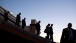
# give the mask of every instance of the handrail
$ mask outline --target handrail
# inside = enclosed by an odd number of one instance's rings
[[[13,19],[15,19],[15,17],[11,14],[9,12],[9,16]],[[5,9],[4,8],[0,6],[0,9],[3,10],[4,13]],[[7,11],[7,10],[6,9],[6,11]]]
[[[10,13],[8,15],[8,22],[10,22],[14,24],[16,23],[16,17],[14,16]],[[5,18],[3,17],[5,12],[4,13],[5,9],[4,8],[0,6],[0,17]],[[7,10],[6,9],[6,11],[7,11]],[[21,25],[20,26],[21,28]]]
[[[15,22],[16,18],[17,17],[14,17],[10,12],[8,15],[8,20],[13,23],[15,24],[16,20]],[[0,6],[0,16],[2,16],[3,17],[5,9],[4,8]],[[6,9],[6,11],[7,11],[7,10]]]
[[[9,20],[15,24],[15,22],[9,18],[7,19]],[[0,13],[0,16],[4,16],[4,15]]]
[[[6,10],[4,8],[0,6],[1,9]]]

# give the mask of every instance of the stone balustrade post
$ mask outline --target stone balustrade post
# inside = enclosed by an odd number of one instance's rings
[[[31,20],[30,28],[30,32],[34,33],[35,35],[36,27],[36,20],[34,19]]]

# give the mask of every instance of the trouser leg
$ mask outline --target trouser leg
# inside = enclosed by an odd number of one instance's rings
[[[53,34],[50,34],[50,40],[54,41],[53,40]]]
[[[37,30],[37,35],[41,34],[40,33],[40,30]]]
[[[24,25],[22,25],[23,30],[24,29]]]
[[[47,37],[45,38],[49,39],[49,33],[47,33]]]

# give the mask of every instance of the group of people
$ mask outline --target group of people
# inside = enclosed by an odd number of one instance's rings
[[[21,16],[20,18],[21,13],[19,13],[18,15],[17,13],[16,20],[16,24],[14,25],[20,26],[20,21],[21,23],[20,19],[21,21]],[[27,18],[23,18],[25,19],[22,19],[22,28],[24,29],[26,25],[26,21],[24,20]]]
[[[49,34],[51,37],[50,37],[50,40],[52,38],[52,41],[53,41],[53,30],[52,29],[53,24],[51,24],[51,27],[50,24],[49,24],[46,26],[45,33],[47,33],[47,36],[46,37],[47,39],[49,39]],[[16,22],[15,22],[15,25],[19,26],[20,27],[21,17],[20,17],[21,13],[17,14],[17,16],[16,16]],[[40,23],[41,21],[40,21],[36,23],[36,30],[37,30],[37,35],[39,35],[40,34],[40,31],[41,29],[40,28],[41,28]],[[4,13],[4,19],[6,21],[8,20],[8,14],[11,13],[8,11]],[[25,20],[26,18],[22,19],[22,27],[24,29],[26,25],[26,21]],[[50,27],[49,26],[50,26]],[[50,28],[50,29],[49,28]],[[47,31],[48,30],[48,31]]]
[[[65,28],[63,29],[60,41],[60,43],[76,43],[76,30],[72,28],[72,23],[68,23],[67,28]],[[48,34],[47,35],[45,38],[50,39],[52,42],[53,40],[53,24],[51,24],[51,27],[49,23],[46,27],[46,30],[45,28],[44,33]],[[41,29],[40,28],[40,20],[36,25],[37,30],[36,28],[37,32],[38,30],[37,34],[38,36]],[[50,37],[51,38],[49,38],[49,37]]]
[[[68,23],[67,28],[65,28],[63,29],[60,41],[60,43],[76,43],[76,30],[72,28],[72,23]],[[44,37],[50,40],[53,41],[53,24],[51,24],[51,27],[49,23],[46,27],[46,30],[45,28],[44,33],[48,34],[46,35],[48,36]],[[37,22],[36,25],[37,35],[39,35],[41,29],[39,28],[41,27],[40,24],[41,21]]]
[[[20,15],[22,14],[20,12],[18,15],[17,13],[15,25],[20,26],[21,19]],[[11,12],[7,11],[4,13],[4,20],[7,21],[8,19],[8,14]],[[26,25],[26,21],[24,20],[27,18],[25,18],[23,19],[22,20],[22,26],[23,30]]]
[[[52,29],[53,25],[52,23],[50,27],[50,25],[49,23],[46,27],[46,30],[45,28],[44,33],[46,33],[48,35],[44,38],[50,39],[52,42],[53,40],[53,27]],[[42,21],[37,22],[36,25],[37,35],[41,34],[40,33],[40,29],[41,31],[40,27],[41,29],[40,23]],[[50,37],[51,38],[49,38],[49,37]]]
[[[60,41],[60,43],[76,43],[76,30],[72,28],[72,23],[68,23],[68,27],[63,29]],[[54,41],[53,40],[53,27],[52,29],[53,24],[51,24],[51,27],[49,23],[46,27],[46,30],[45,28],[44,33],[48,34],[47,35],[46,37],[48,40],[50,35],[50,40]]]
[[[47,35],[46,38],[51,40],[52,42],[53,40],[53,24],[51,24],[51,27],[49,23],[46,27],[46,30],[45,28],[44,33],[48,34]],[[49,39],[49,37],[50,37],[50,38]]]
[[[72,23],[68,23],[68,27],[63,29],[60,41],[60,43],[76,43],[76,29],[75,31],[72,27]],[[46,27],[46,30],[45,28],[44,33],[45,33],[48,35],[44,38],[46,38],[53,41],[53,24],[51,24],[51,27],[49,23]],[[19,13],[19,15],[18,13],[16,17],[16,21],[15,25],[19,26],[21,25],[19,25],[21,21],[20,22],[21,16],[20,18],[21,13]],[[37,35],[41,34],[40,33],[40,29],[41,31],[40,27],[41,29],[40,23],[42,21],[37,22],[36,25]],[[4,16],[4,20],[7,21],[8,20],[8,16],[9,12],[10,11],[5,12]],[[22,26],[23,30],[26,25],[26,21],[24,20],[27,18],[25,18],[23,19],[22,20]],[[50,38],[49,39],[49,37],[50,37]]]

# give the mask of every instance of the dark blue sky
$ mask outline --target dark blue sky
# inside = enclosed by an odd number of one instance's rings
[[[70,21],[73,25],[73,28],[76,28],[76,18],[75,20],[76,16],[76,0],[0,0],[0,6],[4,7],[5,9],[12,12],[15,17],[20,11],[22,13],[21,17],[23,20],[24,16],[26,18],[26,22],[28,26],[31,22],[31,19],[36,19],[37,21],[41,20],[41,36],[44,37],[47,35],[43,32],[44,30],[46,25],[49,23],[51,24],[52,22],[54,24],[53,28],[54,32],[54,41],[59,42],[60,40],[61,35],[62,31],[63,28],[67,27],[67,25]]]

